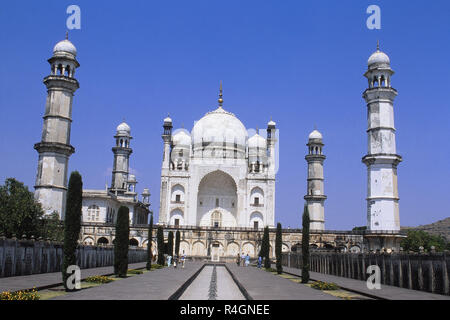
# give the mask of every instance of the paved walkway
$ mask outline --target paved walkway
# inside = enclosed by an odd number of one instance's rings
[[[139,275],[135,275],[128,278],[118,280],[96,287],[71,293],[61,296],[55,297],[54,300],[166,300],[172,295],[192,276],[204,265],[200,262],[186,262],[185,268],[166,268],[155,270]]]
[[[18,276],[12,277],[0,278],[0,292],[5,291],[14,291],[30,289],[34,287],[38,289],[43,288],[57,284],[62,284],[62,276],[61,272],[52,272],[54,273],[32,274],[34,275]],[[90,276],[97,275],[106,275],[113,274],[114,270],[113,266],[106,267],[93,268],[85,269],[81,269],[81,276],[82,280]],[[142,263],[129,264],[129,269],[133,269],[145,267],[146,263],[142,261]]]
[[[259,269],[251,266],[247,267],[242,267],[238,266],[234,263],[227,264],[227,266],[234,275],[239,283],[245,288],[250,296],[255,300],[340,300],[340,299],[316,289],[311,288],[301,283],[296,283],[292,281],[273,274],[262,269]]]
[[[368,289],[365,281],[358,280],[341,277],[325,274],[314,272],[310,272],[310,278],[316,280],[328,282],[333,282],[344,289],[356,290],[360,292],[390,300],[450,300],[450,296],[448,296],[426,292],[408,289],[392,286],[382,284],[380,290],[374,289],[372,290]],[[283,266],[283,271],[298,275],[301,275],[301,269],[291,268]]]

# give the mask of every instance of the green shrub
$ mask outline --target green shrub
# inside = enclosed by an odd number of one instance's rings
[[[146,268],[147,270],[151,270],[151,263],[153,258],[152,249],[152,242],[153,236],[152,238],[153,230],[153,213],[151,213],[150,224],[149,222],[148,232],[147,239],[148,237],[147,246],[147,259]]]
[[[113,281],[113,279],[106,276],[98,275],[94,275],[96,276],[91,276],[86,278],[85,280],[86,282],[95,283],[99,283],[103,284],[104,283],[108,283]]]
[[[119,209],[115,228],[116,234],[114,245],[114,273],[120,277],[126,277],[126,272],[128,268],[128,261],[129,239],[129,208],[122,205]]]
[[[302,275],[302,283],[308,283],[310,276],[309,272],[310,268],[310,254],[309,250],[310,236],[310,220],[308,208],[306,204],[304,206],[304,212],[302,218]]]
[[[162,226],[158,226],[157,231],[157,241],[158,253],[157,264],[162,265],[166,264],[165,263],[164,252],[164,234]]]
[[[323,282],[321,281],[315,281],[311,286],[312,288],[322,290],[338,290],[339,288],[339,286],[334,283]]]
[[[160,269],[164,268],[164,266],[159,264],[155,264],[151,265],[151,268],[154,269]]]
[[[67,288],[67,280],[69,276],[67,273],[67,268],[72,265],[76,265],[76,249],[77,247],[81,229],[82,211],[82,176],[76,171],[71,173],[68,185],[66,204],[66,211],[64,221],[64,233],[63,256],[62,277],[64,286],[67,292],[76,290]]]
[[[277,273],[280,274],[282,273],[282,228],[281,223],[277,223],[277,227],[275,245],[276,265]]]

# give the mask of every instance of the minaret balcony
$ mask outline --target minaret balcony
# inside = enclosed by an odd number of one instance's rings
[[[39,142],[34,145],[34,149],[36,149],[38,153],[49,152],[53,152],[63,154],[67,156],[69,156],[75,152],[75,148],[73,146],[56,142]]]
[[[377,154],[370,154],[366,155],[362,158],[362,162],[369,166],[369,165],[378,164],[392,164],[395,166],[399,164],[403,160],[401,156],[396,154],[391,154],[379,153]]]
[[[364,91],[362,96],[363,96],[367,103],[371,103],[372,101],[381,100],[379,99],[393,101],[397,95],[398,94],[397,90],[391,87],[375,87],[373,88],[369,88]]]
[[[79,88],[79,84],[77,80],[74,78],[62,75],[50,75],[44,78],[43,83],[48,87],[46,88],[56,87],[60,87],[73,91],[77,90]]]
[[[327,199],[327,196],[323,195],[305,195],[304,198],[305,200],[310,201],[323,201]]]

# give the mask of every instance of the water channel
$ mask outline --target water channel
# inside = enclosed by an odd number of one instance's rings
[[[246,300],[239,288],[236,284],[228,271],[224,266],[220,266],[206,265],[199,274],[184,292],[178,300]]]

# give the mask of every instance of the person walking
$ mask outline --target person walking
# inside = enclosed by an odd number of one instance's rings
[[[181,258],[182,269],[183,268],[185,267],[185,263],[186,257],[183,251],[183,254]]]
[[[245,257],[244,252],[242,252],[241,259],[241,265],[244,266],[245,261]]]
[[[240,266],[240,256],[238,252],[237,255],[237,259],[236,260],[237,266]]]
[[[261,268],[262,264],[262,258],[260,255],[258,258],[258,262],[257,267],[260,268]]]
[[[250,262],[250,256],[247,254],[245,258],[245,266],[248,267]]]
[[[170,255],[168,255],[167,259],[168,267],[172,266],[171,265],[172,256]]]
[[[178,258],[178,256],[174,256],[173,262],[174,268],[177,268]]]

